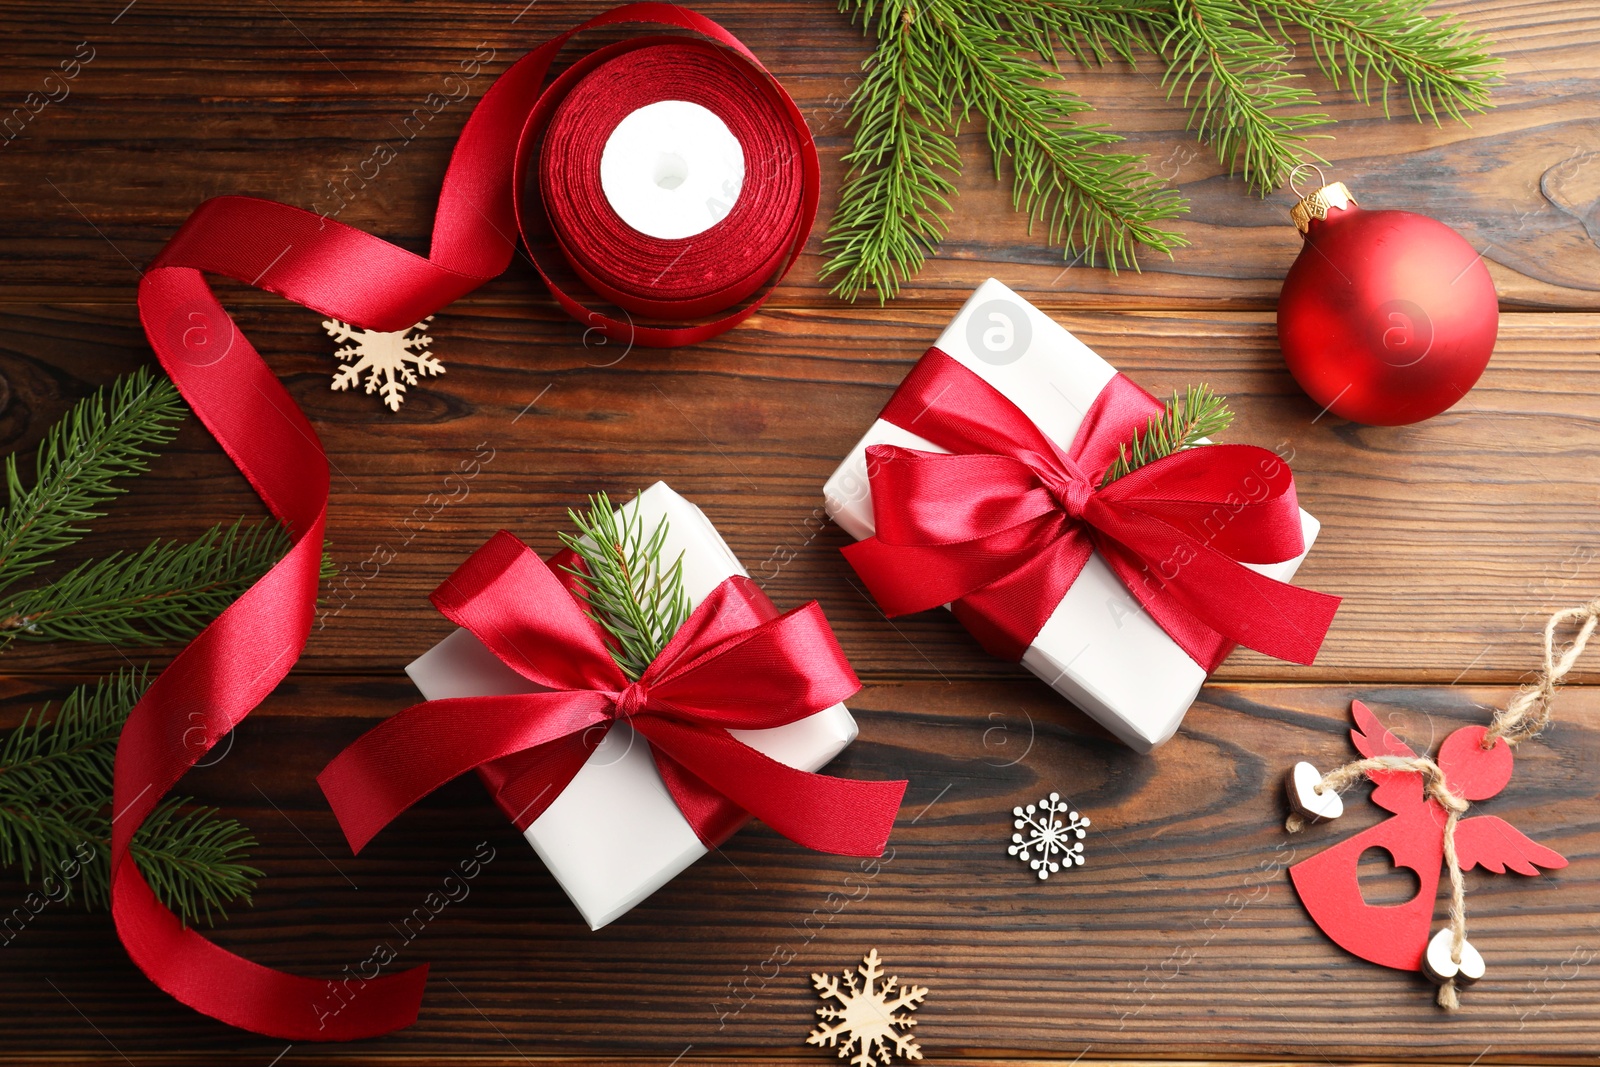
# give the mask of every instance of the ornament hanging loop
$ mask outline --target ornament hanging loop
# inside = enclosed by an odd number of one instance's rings
[[[1486,750],[1502,738],[1513,745],[1540,732],[1551,719],[1550,705],[1557,688],[1583,651],[1600,622],[1600,596],[1585,604],[1556,613],[1548,620],[1543,633],[1543,667],[1537,680],[1519,690],[1505,709],[1496,712],[1481,744]],[[1557,632],[1561,627],[1575,623],[1578,628],[1570,644],[1558,651]]]
[[[1328,184],[1321,168],[1314,163],[1302,162],[1291,169],[1288,178],[1289,186],[1296,197],[1303,198],[1307,195],[1300,187],[1299,182],[1305,172],[1312,171],[1316,172],[1318,188],[1324,187]]]

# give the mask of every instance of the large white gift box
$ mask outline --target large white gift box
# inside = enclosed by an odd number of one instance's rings
[[[654,764],[648,743],[625,723],[617,721],[566,788],[525,831],[526,838],[594,930],[618,918],[708,852],[672,800]],[[682,553],[683,588],[695,607],[728,577],[749,575],[700,509],[659,481],[620,508],[618,513],[639,514],[648,533],[664,518],[668,524],[662,559],[670,561]],[[459,629],[407,666],[407,673],[426,699],[533,692],[539,688],[502,663],[466,629]],[[819,771],[857,737],[857,725],[842,703],[773,730],[730,730],[731,735],[777,761],[807,771]]]
[[[1205,672],[1140,606],[1098,553],[1094,554],[1023,656],[1023,665],[1133,748],[1146,753],[1172,736],[1205,681]],[[1064,451],[1068,448],[1086,411],[1117,370],[1075,337],[996,279],[989,279],[976,290],[934,344],[1007,398]],[[882,419],[875,421],[824,486],[826,512],[858,541],[874,533],[873,505],[865,452],[869,445],[884,444],[944,453],[945,449]],[[1292,560],[1250,568],[1279,581],[1289,581],[1304,558],[1304,553]],[[1307,551],[1314,541],[1321,524],[1302,509],[1300,515]]]

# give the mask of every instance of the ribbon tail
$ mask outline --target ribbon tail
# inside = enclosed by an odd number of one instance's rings
[[[1342,598],[1275,580],[1244,566],[1208,545],[1184,534],[1159,518],[1136,511],[1118,512],[1114,518],[1102,511],[1095,519],[1097,548],[1130,591],[1158,621],[1163,621],[1162,602],[1175,603],[1211,630],[1234,642],[1275,658],[1304,665],[1313,664]],[[1178,641],[1192,657],[1197,654],[1182,640]],[[1155,571],[1148,562],[1152,559],[1160,561]],[[1140,545],[1137,554],[1128,546]]]
[[[1220,608],[1209,600],[1192,603],[1183,598],[1192,612],[1201,607],[1208,622],[1219,621],[1223,624],[1212,628],[1240,644],[1274,658],[1307,666],[1314,663],[1342,599],[1336,596],[1274,580],[1224,558],[1228,571],[1244,572],[1232,575],[1236,595]]]
[[[502,696],[453,698],[413,705],[368,732],[334,758],[317,779],[355,854],[394,818],[447,781],[495,760],[541,746],[561,743],[586,744],[590,726],[607,723],[608,697],[596,692],[550,692]],[[553,797],[568,783],[553,781]]]
[[[1077,527],[1072,527],[1046,543],[1018,568],[955,602],[951,607],[956,617],[990,654],[1014,663],[1021,660],[1089,560],[1093,549],[1091,539]]]
[[[735,739],[724,730],[700,729],[652,716],[636,718],[634,723],[652,744],[721,794],[789,839],[814,851],[851,856],[878,856],[883,853],[906,787],[907,781],[867,781],[838,778],[799,770],[778,762]]]
[[[285,1041],[343,1041],[374,1037],[411,1025],[417,1017],[428,972],[427,964],[361,982],[361,995],[344,1001],[335,991],[335,983],[288,974],[251,962],[211,942],[162,905],[133,863],[124,863],[115,874],[112,912],[117,931],[131,959],[155,985],[182,1003],[227,1024]],[[228,981],[216,980],[225,973]]]
[[[957,599],[983,583],[964,574],[952,573],[946,562],[949,550],[944,546],[912,546],[890,545],[873,536],[845,546],[841,550],[847,561],[866,586],[868,594],[887,617],[893,618],[934,608]]]

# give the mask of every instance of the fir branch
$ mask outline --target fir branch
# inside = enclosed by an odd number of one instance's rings
[[[0,789],[0,866],[19,867],[24,881],[36,886],[56,900],[67,900],[76,895],[91,907],[104,907],[108,901],[109,863],[106,852],[108,835],[99,832],[105,817],[95,809],[48,807],[41,802],[19,804]]]
[[[1199,444],[1205,439],[1225,431],[1234,417],[1224,398],[1216,394],[1209,385],[1203,384],[1173,395],[1160,412],[1149,419],[1142,433],[1136,430],[1130,444],[1119,445],[1117,457],[1106,471],[1101,483],[1102,488],[1138,469],[1164,457]]]
[[[274,521],[247,525],[241,519],[230,526],[217,525],[189,543],[155,541],[135,553],[119,553],[83,563],[50,584],[20,593],[0,609],[0,651],[13,640],[103,642],[124,645],[148,645],[191,638],[280,559],[290,546],[285,530]]]
[[[1059,86],[1039,84],[1040,68],[1015,52],[1015,46],[992,25],[960,19],[957,10],[930,0],[927,16],[938,20],[951,40],[960,75],[959,84],[965,107],[982,113],[998,179],[1004,159],[1011,162],[1013,207],[1029,213],[1030,223],[1044,221],[1049,243],[1064,245],[1064,257],[1071,257],[1075,249],[1099,254],[1114,273],[1120,265],[1136,266],[1139,245],[1167,254],[1188,242],[1158,224],[1187,210],[1181,197],[1139,166],[1142,157],[1102,150],[1123,140],[1100,125],[1081,125],[1075,117],[1092,109],[1081,98]]]
[[[1138,51],[1152,49],[1151,22],[1169,8],[1169,0],[989,0],[968,7],[972,17],[987,18],[1007,35],[1059,69],[1059,55],[1066,54],[1084,66],[1102,66],[1115,57],[1136,68]]]
[[[171,440],[185,411],[176,389],[168,379],[141,368],[84,399],[48,431],[38,451],[33,488],[24,488],[15,454],[5,459],[8,504],[0,514],[0,590],[48,564],[47,556],[79,541],[85,532],[84,523],[103,514],[102,505],[122,491],[115,479],[144,471],[153,455],[148,449]]]
[[[854,146],[843,158],[848,173],[823,246],[831,256],[819,275],[824,279],[838,276],[833,293],[852,300],[869,287],[877,291],[881,303],[894,296],[902,282],[920,270],[925,258],[948,231],[940,213],[948,211],[955,188],[949,176],[959,172],[961,163],[954,136],[954,90],[944,41],[909,15],[909,5],[891,0],[884,14],[887,24],[872,55],[864,63],[865,76],[850,95]],[[863,0],[863,19],[870,25],[876,9],[870,0]]]
[[[1264,195],[1285,182],[1291,170],[1304,161],[1326,162],[1305,144],[1316,136],[1304,131],[1333,121],[1324,113],[1297,110],[1317,102],[1302,76],[1287,69],[1289,52],[1267,32],[1260,18],[1241,0],[1173,0],[1171,20],[1159,46],[1168,63],[1163,82],[1171,97],[1181,91],[1182,102],[1191,109],[1190,128],[1213,146],[1220,158]]]
[[[1290,69],[1289,26],[1308,38],[1318,66],[1337,86],[1347,83],[1364,103],[1380,85],[1387,114],[1390,88],[1402,88],[1417,118],[1455,117],[1487,107],[1497,64],[1482,41],[1456,20],[1425,15],[1426,0],[838,0],[878,42],[851,99],[854,141],[840,203],[823,244],[830,256],[821,276],[839,278],[833,292],[851,300],[870,287],[886,302],[920,267],[946,233],[953,175],[961,170],[955,141],[956,119],[983,118],[998,174],[1011,161],[1014,206],[1045,224],[1051,242],[1096,255],[1114,270],[1123,263],[1136,267],[1140,247],[1169,252],[1185,242],[1161,224],[1184,211],[1183,201],[1143,168],[1138,157],[1104,151],[1118,139],[1103,127],[1079,122],[1089,105],[1046,76],[1066,56],[1088,67],[1155,53],[1164,63],[1163,87],[1190,110],[1190,128],[1263,196],[1284,182],[1296,164],[1323,160],[1309,145],[1330,121],[1301,75]]]
[[[637,508],[614,510],[605,492],[589,498],[586,512],[568,511],[577,534],[561,533],[561,542],[579,556],[585,566],[564,568],[578,580],[587,614],[609,634],[613,658],[630,680],[638,680],[690,614],[689,601],[682,584],[682,554],[664,569],[662,557],[668,525],[664,517],[647,536]]]
[[[24,880],[60,879],[60,872],[75,866],[79,874],[63,895],[78,892],[88,906],[105,906],[109,896],[110,807],[115,749],[122,725],[145,688],[146,672],[129,670],[74,689],[51,717],[48,707],[30,712],[0,745],[0,865],[20,867]],[[236,820],[219,817],[214,808],[190,807],[187,798],[167,798],[153,811],[135,835],[130,849],[159,899],[189,923],[225,913],[225,905],[248,898],[260,873],[244,861],[255,840]]]
[[[0,747],[0,796],[7,807],[16,802],[42,803],[65,809],[80,807],[96,809],[106,805],[110,786],[116,738],[127,715],[146,687],[146,671],[122,670],[95,683],[73,688],[52,717],[48,707],[29,711]],[[13,863],[0,841],[0,863]]]
[[[1317,65],[1336,87],[1348,83],[1358,101],[1371,103],[1373,80],[1381,86],[1385,118],[1390,116],[1389,88],[1402,86],[1414,117],[1440,122],[1442,114],[1461,121],[1465,112],[1481,112],[1490,106],[1490,90],[1499,80],[1499,59],[1489,54],[1487,43],[1456,20],[1426,16],[1427,0],[1256,0],[1261,9],[1276,19],[1280,27],[1287,23],[1306,31]]]
[[[168,797],[149,813],[130,845],[130,853],[158,899],[189,922],[199,919],[211,926],[214,912],[226,919],[226,906],[239,900],[249,905],[251,894],[262,872],[247,863],[249,850],[258,843],[251,833],[235,819],[222,817],[214,807],[192,806],[188,798]]]
[[[950,174],[959,171],[952,110],[959,105],[963,121],[976,110],[985,120],[997,178],[1010,160],[1014,206],[1045,225],[1049,240],[1071,257],[1075,249],[1100,254],[1109,267],[1135,266],[1138,245],[1167,253],[1185,242],[1159,224],[1184,212],[1183,200],[1139,166],[1139,157],[1101,151],[1122,138],[1076,119],[1090,106],[1057,84],[1039,84],[1046,73],[1019,52],[1029,48],[1051,55],[1054,43],[1082,59],[1132,53],[1135,0],[1114,0],[1103,17],[1081,0],[1057,7],[1039,0],[1004,0],[986,5],[953,0],[841,0],[861,14],[866,28],[878,27],[879,43],[851,100],[855,146],[845,158],[851,169],[824,247],[832,253],[822,277],[842,276],[833,292],[851,299],[870,286],[886,301],[914,273],[947,230],[939,212],[949,209]]]

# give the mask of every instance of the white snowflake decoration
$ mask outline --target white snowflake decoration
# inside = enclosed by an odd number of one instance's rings
[[[446,368],[426,350],[433,340],[422,329],[432,320],[430,316],[406,330],[391,332],[367,331],[336,319],[323,320],[323,327],[336,342],[352,342],[336,350],[335,357],[344,362],[333,378],[331,389],[341,391],[360,382],[365,371],[365,391],[368,395],[378,392],[391,411],[398,411],[404,399],[405,386],[418,384],[419,375],[441,375]]]
[[[1037,803],[1013,808],[1014,826],[1019,832],[1013,834],[1009,854],[1028,864],[1042,881],[1058,871],[1085,863],[1082,840],[1090,823],[1089,818],[1069,809],[1058,793],[1053,792]]]
[[[837,1005],[815,1009],[822,1022],[809,1034],[806,1044],[838,1048],[838,1058],[848,1058],[852,1067],[874,1067],[875,1063],[889,1065],[896,1053],[910,1060],[921,1060],[920,1048],[908,1033],[899,1032],[916,1026],[916,1020],[911,1015],[929,991],[915,985],[899,986],[897,976],[882,979],[882,962],[875,948],[870,950],[857,970],[864,982],[858,987],[856,974],[845,971],[842,983],[832,975],[812,974],[813,984],[824,1000],[837,1000]]]

